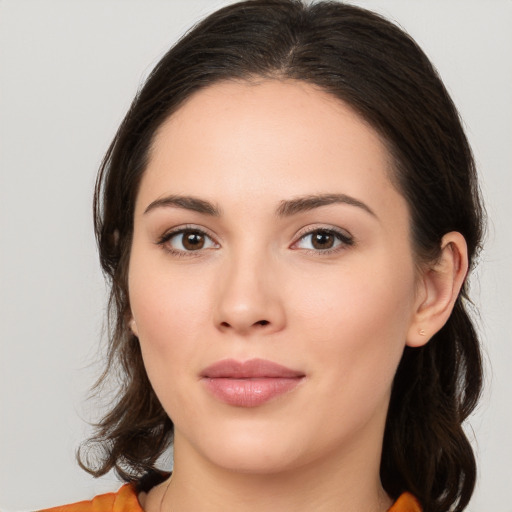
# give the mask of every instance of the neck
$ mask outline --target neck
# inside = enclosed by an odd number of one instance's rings
[[[275,512],[279,511],[308,512],[386,512],[391,505],[391,501],[381,486],[379,475],[380,453],[371,459],[364,457],[355,449],[342,457],[337,453],[322,460],[284,471],[262,474],[234,471],[216,466],[196,454],[193,457],[188,449],[182,450],[182,444],[178,438],[175,442],[175,461],[172,479],[165,486],[165,495],[159,512],[189,512],[198,510],[212,512],[262,512]],[[362,446],[365,451],[369,448]]]

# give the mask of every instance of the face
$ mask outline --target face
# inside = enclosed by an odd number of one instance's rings
[[[348,107],[326,93],[298,81],[262,81],[258,83],[220,83],[197,93],[164,123],[157,134],[137,197],[129,275],[132,328],[139,338],[144,361],[152,386],[175,426],[175,452],[225,468],[248,472],[280,471],[340,457],[380,458],[380,447],[392,382],[416,309],[416,275],[409,234],[410,228],[407,203],[390,181],[390,156],[375,131]]]

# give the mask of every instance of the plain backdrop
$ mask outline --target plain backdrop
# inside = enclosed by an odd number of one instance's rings
[[[96,493],[118,489],[119,483],[112,475],[96,481],[77,467],[73,452],[88,433],[87,421],[97,416],[96,403],[86,400],[88,389],[98,374],[101,362],[99,351],[105,307],[105,289],[98,265],[92,228],[91,203],[96,169],[140,82],[171,44],[193,24],[224,3],[216,0],[0,0],[0,495],[0,509],[5,512],[26,511],[92,497]],[[512,0],[370,0],[353,2],[377,10],[405,27],[435,63],[461,112],[477,160],[490,220],[487,245],[472,287],[473,298],[482,313],[478,323],[483,340],[487,367],[486,392],[468,428],[479,458],[480,476],[470,512],[512,512],[510,496],[512,448],[512,348],[510,323],[512,315],[512,209],[511,205],[512,179]]]

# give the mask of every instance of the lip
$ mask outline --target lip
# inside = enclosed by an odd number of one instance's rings
[[[303,372],[283,366],[274,362],[262,359],[253,359],[245,361],[238,361],[231,359],[226,359],[207,367],[201,372],[200,377],[206,388],[214,397],[227,404],[239,407],[257,407],[295,388],[306,377]]]

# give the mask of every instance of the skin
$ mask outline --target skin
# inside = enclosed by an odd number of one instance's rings
[[[405,345],[421,346],[446,322],[467,270],[464,239],[456,232],[444,236],[441,257],[433,266],[418,266],[410,241],[410,219],[406,201],[390,181],[391,159],[378,134],[347,106],[326,93],[302,82],[264,80],[257,82],[229,82],[217,84],[195,94],[158,130],[136,202],[129,280],[133,332],[139,337],[144,361],[152,385],[175,426],[173,479],[139,498],[145,510],[266,511],[386,511],[392,503],[380,484],[379,473],[382,439],[392,382]],[[209,393],[199,375],[205,367],[228,357],[242,361],[260,357],[300,371],[306,376],[296,388],[258,407],[246,408],[224,404]],[[326,194],[344,194],[345,201],[278,214],[283,202]],[[186,250],[181,233],[159,242],[170,230],[184,228],[205,232],[202,249]],[[216,207],[218,215],[195,211],[165,198],[191,195]],[[313,245],[312,231],[323,229],[338,230],[343,238],[327,237],[331,251]]]

